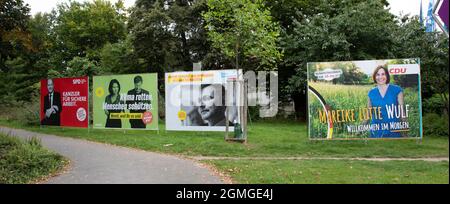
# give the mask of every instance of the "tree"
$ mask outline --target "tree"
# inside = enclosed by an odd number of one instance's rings
[[[94,0],[92,3],[88,2],[80,3],[73,1],[66,3],[58,4],[57,9],[53,11],[51,19],[54,26],[50,32],[53,38],[53,45],[50,51],[52,54],[50,60],[53,64],[54,71],[63,72],[67,67],[69,62],[75,57],[87,58],[96,62],[100,61],[100,51],[107,43],[116,43],[126,38],[126,28],[125,24],[126,18],[122,0],[113,5],[108,1],[102,0]]]
[[[56,77],[80,75],[90,75],[104,72],[102,67],[98,66],[100,59],[100,52],[106,43],[116,43],[125,38],[126,32],[123,5],[121,1],[114,5],[104,0],[96,0],[91,3],[79,3],[72,1],[68,3],[58,5],[57,9],[48,14],[39,13],[31,18],[28,13],[30,9],[20,0],[16,1],[2,0],[0,26],[1,41],[0,80],[10,82],[8,86],[1,86],[0,91],[6,93],[1,96],[0,100],[11,102],[17,101],[29,101],[32,94],[37,94],[39,79],[46,77]]]
[[[68,67],[63,75],[68,76],[74,77],[81,76],[90,76],[102,74],[103,71],[101,69],[97,64],[95,61],[90,60],[86,57],[75,57],[70,61],[68,63]]]
[[[396,26],[395,18],[385,7],[388,3],[383,0],[368,1],[352,0],[334,1],[320,1],[311,3],[314,7],[305,8],[296,12],[296,18],[292,19],[292,25],[285,29],[282,37],[281,44],[285,52],[285,59],[283,65],[289,69],[296,69],[295,74],[290,78],[285,90],[294,99],[299,117],[306,118],[306,79],[306,66],[307,62],[323,61],[336,61],[351,60],[382,59],[391,58],[395,55],[392,53],[394,45],[392,36]]]
[[[136,68],[140,66],[139,65],[138,59],[134,53],[131,41],[128,37],[127,39],[113,44],[108,43],[101,49],[100,54],[100,65],[103,71],[107,73],[133,73],[138,72]]]
[[[0,103],[4,105],[7,104],[9,105],[15,102],[16,100],[29,101],[36,92],[35,83],[40,74],[33,68],[33,60],[32,58],[38,50],[31,32],[28,28],[30,21],[30,17],[29,13],[30,9],[22,0],[1,0],[0,3],[0,81],[5,82],[0,85]]]
[[[393,52],[396,58],[408,58],[415,57],[420,58],[421,71],[422,95],[423,99],[431,98],[435,93],[439,96],[445,106],[447,114],[449,110],[449,101],[448,97],[449,89],[448,85],[449,83],[449,62],[448,53],[449,43],[448,38],[442,33],[427,33],[420,24],[417,17],[402,16],[400,26],[394,30],[394,36],[395,48]]]
[[[134,49],[139,58],[143,59],[144,64],[137,68],[139,72],[153,69],[162,72],[162,71],[166,65],[166,59],[169,58],[167,53],[176,46],[172,43],[172,36],[169,30],[171,22],[169,16],[165,13],[164,6],[160,1],[147,1],[139,0],[135,2],[135,7],[131,10],[129,26]]]
[[[159,72],[163,76],[164,71],[182,70],[191,69],[194,62],[202,61],[210,50],[210,46],[206,40],[206,34],[201,14],[206,8],[205,0],[137,0],[133,9],[131,9],[129,25],[131,41],[134,49],[135,54],[142,62],[139,67],[139,71],[148,71],[150,70]]]
[[[206,0],[137,0],[134,7],[131,9],[130,16],[128,23],[130,41],[132,46],[132,58],[134,63],[129,72],[157,72],[159,77],[159,83],[164,85],[164,73],[179,70],[191,70],[193,63],[201,61],[204,69],[214,69],[221,68],[223,62],[227,63],[223,58],[217,57],[217,51],[211,48],[210,44],[207,40],[207,35],[201,13],[207,10]],[[164,89],[160,86],[160,92],[164,94]]]
[[[29,18],[30,18],[29,13],[30,9],[27,4],[24,4],[23,0],[0,0],[0,72],[4,71],[7,72],[9,68],[5,66],[5,61],[9,58],[13,58],[17,56],[24,49],[31,49],[30,39],[30,35],[26,29]]]
[[[221,51],[222,54],[234,61],[235,68],[240,68],[240,61],[252,62],[256,61],[257,66],[253,69],[260,70],[275,70],[277,61],[281,59],[282,55],[277,46],[277,41],[280,34],[280,29],[277,23],[273,21],[269,10],[265,8],[262,0],[208,0],[208,10],[203,16],[206,22],[206,27],[208,31],[208,39],[212,42],[212,46]]]

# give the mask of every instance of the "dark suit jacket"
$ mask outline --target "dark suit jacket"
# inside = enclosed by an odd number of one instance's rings
[[[146,124],[141,120],[143,119],[131,119],[129,121],[132,129],[133,128],[146,128]],[[135,95],[135,99],[136,97],[136,95],[145,94],[149,95],[149,91],[142,89],[140,94],[137,94],[135,89],[132,89],[127,92],[128,95]],[[143,103],[151,104],[151,101],[149,100],[140,100],[142,101],[135,100],[131,100],[126,102],[128,107],[131,104],[142,102]],[[128,112],[133,113],[143,113],[147,110],[131,110]]]
[[[60,126],[60,114],[62,110],[60,94],[58,92],[54,92],[53,95],[53,105],[58,107],[58,111],[56,111],[56,113],[51,114],[49,118],[46,118],[45,115],[47,109],[51,108],[50,105],[51,105],[50,100],[50,96],[48,93],[44,98],[44,110],[43,108],[44,114],[44,118],[41,122],[42,125],[49,125]]]
[[[145,94],[149,95],[149,91],[142,89],[141,88],[141,93],[139,94],[137,94],[135,89],[134,89],[127,91],[127,95],[133,95],[137,96],[135,95]],[[146,104],[151,104],[151,101],[149,100],[137,101],[139,100],[130,100],[126,102],[127,104],[127,106],[131,104],[137,103],[139,102],[148,103]],[[130,113],[142,113],[146,111],[147,110],[130,110]]]

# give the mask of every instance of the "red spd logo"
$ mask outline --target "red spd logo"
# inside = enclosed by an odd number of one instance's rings
[[[148,111],[143,113],[143,117],[142,120],[144,124],[150,124],[152,121],[153,117],[151,112]]]
[[[73,79],[73,81],[72,81],[74,85],[81,84],[82,84],[86,83],[86,80],[84,79]]]

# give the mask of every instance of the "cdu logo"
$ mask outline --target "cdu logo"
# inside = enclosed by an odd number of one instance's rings
[[[390,74],[402,74],[406,73],[407,69],[406,67],[393,67],[395,68],[391,68],[389,71]]]

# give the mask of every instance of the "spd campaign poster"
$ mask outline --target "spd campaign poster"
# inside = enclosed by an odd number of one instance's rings
[[[390,60],[347,61],[335,62],[316,62],[307,64],[308,75],[309,139],[406,139],[422,139],[422,121],[420,77],[420,59],[392,59]]]
[[[158,130],[158,102],[157,79],[157,74],[143,73],[141,74],[113,75],[107,76],[94,76],[93,81],[93,128],[126,129]]]
[[[88,100],[89,86],[88,77],[76,77],[74,78],[63,78],[43,79],[41,80],[40,99],[40,115],[41,125],[56,126],[78,127],[87,128],[89,123],[88,112]]]
[[[211,71],[175,72],[165,74],[166,126],[166,130],[193,131],[225,131],[227,122],[229,126],[229,131],[233,131],[233,128],[236,123],[240,123],[239,116],[240,112],[238,107],[240,99],[240,87],[234,85],[230,82],[238,78],[238,70],[214,70]],[[242,69],[239,72],[239,79],[242,79]],[[228,121],[226,118],[226,110],[228,110]]]

